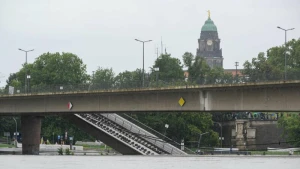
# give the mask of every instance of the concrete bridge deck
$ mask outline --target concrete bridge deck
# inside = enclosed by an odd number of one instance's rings
[[[24,94],[4,95],[0,96],[0,114],[41,114],[54,113],[58,114],[65,113],[91,113],[122,112],[159,112],[166,111],[187,112],[191,111],[195,112],[232,111],[272,111],[276,112],[287,111],[300,111],[300,81],[290,81],[286,82],[274,82],[254,83],[222,85],[193,85],[156,88],[134,89],[106,90],[90,91],[52,92],[54,93],[38,93]]]

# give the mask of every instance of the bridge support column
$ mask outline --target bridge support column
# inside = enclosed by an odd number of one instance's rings
[[[41,124],[41,117],[37,116],[26,115],[22,115],[21,118],[22,136],[22,154],[25,155],[39,155],[40,142]]]

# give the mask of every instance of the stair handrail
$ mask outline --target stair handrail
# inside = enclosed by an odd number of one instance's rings
[[[121,115],[123,115],[131,119],[145,127],[150,130],[156,133],[164,138],[165,138],[171,142],[175,143],[177,146],[181,146],[181,144],[175,141],[163,134],[153,129],[145,124],[130,116],[124,113]],[[183,148],[193,153],[195,153],[194,151],[186,147]]]
[[[114,113],[110,113],[106,114],[100,114],[105,117],[106,117],[111,120],[116,122],[118,124],[134,133],[139,134],[143,134],[146,136],[151,136],[156,138],[158,139],[154,139],[144,138],[146,140],[158,147],[172,154],[174,150],[179,154],[186,154],[185,152],[170,144],[162,140],[156,136],[144,129],[138,126],[124,118]],[[117,121],[120,120],[120,123]],[[127,125],[127,127],[125,126],[124,125]],[[133,130],[135,129],[136,131]],[[125,123],[126,121],[126,124]],[[123,124],[120,124],[121,123]]]

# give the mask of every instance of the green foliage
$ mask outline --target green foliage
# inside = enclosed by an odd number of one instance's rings
[[[57,151],[59,155],[63,155],[63,148],[61,147],[60,148],[59,147]]]
[[[71,155],[71,152],[69,148],[66,148],[65,151],[66,156],[67,155]]]
[[[183,56],[182,55],[184,64],[188,69],[189,75],[189,83],[202,84],[223,84],[237,82],[233,76],[229,73],[225,73],[223,68],[222,67],[218,67],[210,68],[203,57],[198,56],[194,57],[194,55],[190,53],[186,52]]]
[[[201,145],[214,146],[218,146],[218,133],[214,132],[212,129],[213,126],[212,115],[208,113],[196,113],[190,112],[180,113],[173,112],[169,113],[142,113],[130,114],[136,119],[157,131],[161,133],[166,133],[166,136],[180,143],[183,138],[185,142],[194,141],[198,141],[200,133],[209,132],[209,135],[204,135],[201,141]],[[170,124],[168,129],[165,128],[165,124]]]
[[[30,71],[31,77],[31,83],[32,85],[45,84],[76,84],[83,83],[87,81],[89,76],[86,73],[86,66],[79,57],[74,54],[70,53],[49,53],[49,52],[43,54],[37,58],[35,62],[33,63],[33,67]]]
[[[101,87],[103,89],[108,89],[114,86],[115,81],[114,76],[115,75],[112,69],[113,68],[107,69],[106,69],[99,67],[94,74],[92,78],[92,83],[96,85],[101,85],[96,87]]]
[[[13,117],[7,116],[0,116],[0,133],[3,134],[3,132],[9,132],[11,133],[11,137],[13,137],[13,134],[16,130],[16,125],[14,119],[13,121]],[[21,127],[20,126],[20,117],[15,117],[15,118],[17,122],[17,129],[19,133]]]
[[[178,79],[184,79],[184,74],[182,68],[183,67],[179,59],[171,57],[171,55],[169,54],[162,54],[155,62],[152,69],[157,68],[159,68],[159,79],[167,80]],[[151,71],[154,72],[154,70]],[[156,75],[154,74],[153,74],[154,76]]]
[[[31,91],[33,91],[38,88],[39,90],[43,89],[47,90],[49,86],[47,86],[52,84],[57,85],[64,85],[64,89],[68,87],[74,90],[80,90],[78,89],[72,88],[73,84],[83,84],[88,82],[89,77],[86,73],[86,66],[79,57],[74,54],[70,53],[48,53],[43,54],[36,59],[34,63],[25,65],[17,72],[10,75],[7,81],[7,86],[13,86],[18,89],[24,90],[25,80],[25,76],[26,72],[31,75],[29,83]],[[42,128],[41,133],[45,140],[47,139],[52,140],[54,132],[55,136],[62,135],[66,131],[68,131],[68,134],[74,136],[74,138],[81,139],[92,138],[86,134],[88,133],[83,132],[76,127],[68,121],[59,116],[46,116],[42,122]],[[10,125],[9,130],[12,130],[12,126],[11,123],[1,123],[0,125],[5,124]],[[102,69],[99,68],[96,75],[101,74]],[[8,127],[3,126],[5,130],[8,130]],[[68,86],[67,84],[72,84],[72,85]]]
[[[189,80],[197,81],[195,82],[198,84],[204,84],[205,82],[205,77],[208,76],[209,70],[210,72],[210,68],[207,64],[204,58],[199,56],[196,56],[194,61],[188,68],[189,76]]]
[[[142,87],[142,70],[140,69],[136,69],[136,70],[131,72],[129,71],[122,72],[118,74],[115,78],[115,84],[116,88],[135,88]]]
[[[85,83],[90,78],[86,73],[86,66],[79,57],[71,53],[47,53],[43,54],[36,59],[34,63],[30,64],[23,65],[23,68],[18,72],[10,75],[7,81],[7,85],[10,85],[16,87],[23,87],[25,84],[25,76],[26,72],[31,76],[30,81],[30,86],[33,87],[37,85],[47,84],[45,85],[55,84],[59,85],[64,84],[74,84]]]
[[[284,116],[279,118],[278,123],[279,127],[282,127],[284,130],[284,136],[287,136],[287,140],[290,141],[295,141],[297,142],[293,142],[294,146],[300,146],[300,115],[296,116]]]
[[[73,124],[61,116],[45,116],[44,120],[43,118],[42,126],[41,135],[46,139],[52,140],[53,134],[54,132],[55,138],[56,140],[58,134],[59,135],[64,135],[65,131],[67,131],[69,136],[73,136],[74,138],[74,142],[76,142],[76,140],[81,140],[85,139],[89,140],[93,140],[93,138],[92,137],[87,134],[89,133],[84,132],[77,127]]]
[[[4,144],[0,143],[0,148],[11,148],[15,147],[15,146],[8,144]]]
[[[184,64],[186,67],[192,67],[192,66],[194,59],[194,55],[192,53],[186,52],[185,52],[183,56],[182,55]]]
[[[243,64],[244,68],[243,74],[247,75],[249,77],[248,81],[252,82],[267,81],[271,81],[280,80],[284,79],[285,61],[284,53],[286,52],[287,64],[287,80],[300,79],[300,39],[296,40],[294,39],[288,42],[287,42],[286,46],[279,46],[273,47],[267,50],[266,55],[262,52],[259,53],[257,57],[252,59],[252,61],[247,61]]]

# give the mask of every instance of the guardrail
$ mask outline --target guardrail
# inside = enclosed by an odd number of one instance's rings
[[[157,81],[145,80],[144,85],[142,85],[142,81],[132,81],[124,82],[116,81],[109,83],[93,83],[71,84],[48,84],[32,85],[28,85],[28,87],[23,86],[19,87],[12,87],[12,86],[5,88],[0,89],[0,95],[28,94],[51,93],[74,92],[74,93],[79,92],[105,91],[120,90],[132,90],[153,89],[172,88],[176,87],[181,88],[192,88],[204,85],[229,85],[234,84],[239,85],[245,85],[249,84],[254,85],[261,82],[266,83],[266,82],[271,83],[285,83],[289,81],[275,80],[248,80],[244,78],[243,79],[235,80],[236,79],[228,80],[216,79],[208,81],[199,79],[193,79],[191,78],[187,79],[180,78],[182,79],[162,79]],[[297,79],[288,79],[291,80],[299,80]]]

